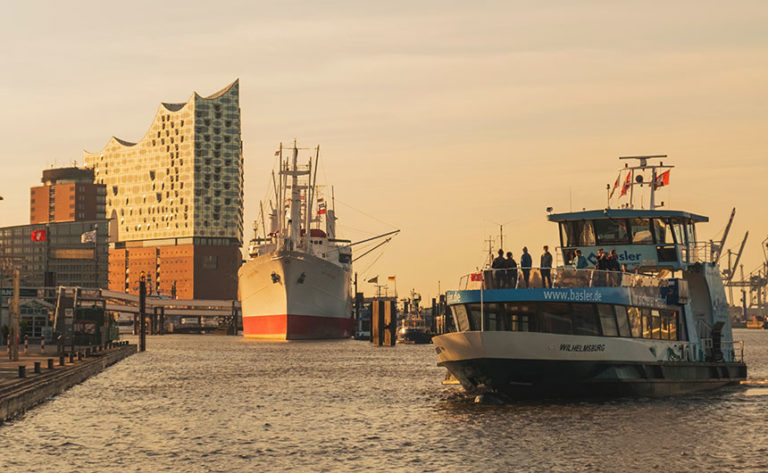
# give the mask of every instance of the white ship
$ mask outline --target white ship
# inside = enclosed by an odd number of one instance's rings
[[[242,308],[244,337],[251,338],[282,340],[334,338],[344,338],[352,336],[354,329],[350,287],[352,258],[350,241],[336,238],[333,198],[329,203],[319,192],[316,184],[319,146],[305,165],[299,164],[299,149],[295,144],[285,158],[282,143],[277,153],[279,157],[279,173],[272,175],[275,194],[265,205],[262,201],[260,221],[255,222],[256,234],[249,248],[251,259],[239,269],[239,291]]]

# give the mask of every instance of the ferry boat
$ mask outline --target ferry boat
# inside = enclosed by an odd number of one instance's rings
[[[336,238],[336,219],[333,201],[327,202],[316,185],[319,154],[319,147],[313,149],[314,153],[305,165],[299,164],[299,148],[294,144],[289,156],[285,156],[282,144],[276,154],[279,158],[279,172],[272,174],[275,195],[265,204],[261,203],[261,218],[255,222],[255,237],[248,248],[251,259],[239,268],[239,294],[242,305],[243,333],[245,338],[280,340],[343,338],[352,336],[354,329],[350,284],[352,258],[351,241]]]
[[[661,210],[655,203],[655,190],[665,184],[663,173],[673,166],[650,163],[667,156],[622,157],[636,161],[620,170],[627,175],[622,191],[629,191],[630,201],[621,208],[549,214],[548,219],[559,226],[560,241],[559,256],[566,263],[551,269],[551,283],[544,285],[541,268],[489,269],[463,276],[459,289],[446,294],[456,330],[433,338],[440,364],[468,390],[488,391],[510,396],[597,397],[610,396],[666,396],[737,384],[746,378],[746,366],[743,362],[743,344],[733,341],[729,311],[718,265],[711,257],[707,245],[697,243],[695,225],[708,221],[708,217],[684,211]],[[575,267],[574,254],[578,248],[594,267],[599,249],[616,250],[623,271],[610,271]],[[635,209],[631,202],[634,186],[650,187],[650,209]]]

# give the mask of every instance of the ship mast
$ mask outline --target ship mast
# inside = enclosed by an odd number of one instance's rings
[[[630,178],[629,201],[628,208],[634,209],[634,186],[646,184],[643,177],[646,170],[651,170],[651,181],[647,183],[650,187],[650,210],[653,210],[662,205],[656,205],[655,194],[657,186],[656,184],[657,176],[657,169],[670,169],[675,166],[665,165],[660,160],[659,164],[649,164],[647,160],[654,159],[659,159],[666,158],[668,155],[649,155],[645,156],[630,156],[620,157],[621,160],[638,160],[639,164],[632,166],[625,164],[624,169],[630,173]]]

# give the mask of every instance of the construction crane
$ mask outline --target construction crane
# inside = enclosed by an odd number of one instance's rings
[[[745,247],[746,242],[748,238],[749,233],[748,230],[745,234],[735,258],[735,261],[732,262],[733,252],[730,248],[728,251],[728,267],[722,271],[722,276],[725,286],[729,288],[729,294],[730,304],[733,305],[733,285],[731,284]],[[728,230],[730,226],[730,222],[726,229],[724,236],[727,236]]]
[[[748,308],[754,310],[760,315],[764,317],[768,317],[768,236],[761,243],[764,258],[764,262],[756,269],[749,273],[748,277],[744,277],[743,263],[740,267],[741,277],[739,281],[733,281],[733,275],[736,269],[736,264],[729,269],[728,279],[724,278],[726,287],[728,287],[731,298],[731,305],[733,305],[732,287],[736,287],[741,288],[742,298],[742,314],[746,318]],[[741,256],[741,249],[738,255]],[[738,256],[736,262],[738,264]]]

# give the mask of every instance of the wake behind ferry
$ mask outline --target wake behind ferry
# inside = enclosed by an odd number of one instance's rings
[[[456,332],[434,337],[439,365],[444,367],[468,390],[496,392],[514,397],[537,395],[561,397],[584,396],[665,396],[737,384],[746,378],[742,343],[733,341],[728,307],[717,261],[706,246],[696,241],[696,224],[709,221],[707,217],[684,211],[659,210],[655,204],[655,190],[669,183],[669,166],[649,162],[666,156],[623,157],[636,163],[619,170],[623,178],[622,195],[628,192],[630,201],[624,208],[550,214],[548,219],[559,225],[561,258],[570,264],[543,270],[551,273],[551,284],[543,284],[542,268],[488,269],[462,277],[459,290],[446,293]],[[598,248],[616,249],[623,271],[607,271],[575,266],[577,249],[594,264]],[[650,187],[650,210],[634,209],[632,201],[635,186]]]

